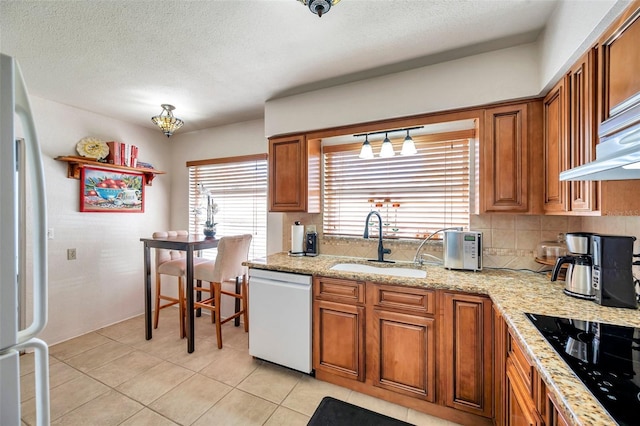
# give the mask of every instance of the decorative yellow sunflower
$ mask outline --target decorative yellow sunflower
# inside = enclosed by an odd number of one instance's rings
[[[85,137],[78,142],[76,146],[77,151],[81,156],[89,158],[93,158],[98,160],[106,157],[109,153],[109,149],[107,143],[99,139],[91,137]]]

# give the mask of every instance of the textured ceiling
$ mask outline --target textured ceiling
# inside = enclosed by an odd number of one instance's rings
[[[176,105],[175,115],[185,120],[184,132],[262,117],[265,100],[408,69],[535,40],[557,4],[557,0],[343,0],[320,19],[296,0],[125,1],[20,1],[0,0],[0,51],[17,58],[31,94],[40,97],[137,124],[152,127],[150,117],[161,112],[160,103]]]

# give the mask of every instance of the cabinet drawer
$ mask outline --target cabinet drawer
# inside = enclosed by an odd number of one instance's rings
[[[435,314],[435,292],[416,288],[381,285],[373,285],[373,302],[375,306],[389,310],[396,310],[412,312],[416,314],[431,315]]]
[[[530,396],[533,396],[533,367],[528,360],[514,337],[509,332],[508,339],[508,357],[513,363],[514,368],[520,376]]]
[[[332,278],[324,277],[314,277],[314,297],[324,300],[329,300],[353,304],[363,304],[365,301],[365,283],[361,281],[355,281]]]

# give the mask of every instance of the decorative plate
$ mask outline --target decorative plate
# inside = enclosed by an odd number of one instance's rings
[[[79,154],[84,157],[97,159],[101,159],[105,157],[109,154],[109,148],[107,144],[103,141],[99,139],[90,137],[85,137],[80,140],[76,145],[76,149]]]

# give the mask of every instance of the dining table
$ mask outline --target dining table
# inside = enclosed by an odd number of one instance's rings
[[[205,237],[204,235],[191,235],[185,236],[154,238],[152,237],[139,239],[144,243],[144,277],[145,299],[145,336],[146,340],[152,339],[152,299],[151,276],[151,248],[158,249],[165,249],[186,251],[186,326],[187,348],[188,353],[192,353],[195,349],[194,304],[194,265],[193,261],[194,253],[203,250],[217,248],[220,238]]]

